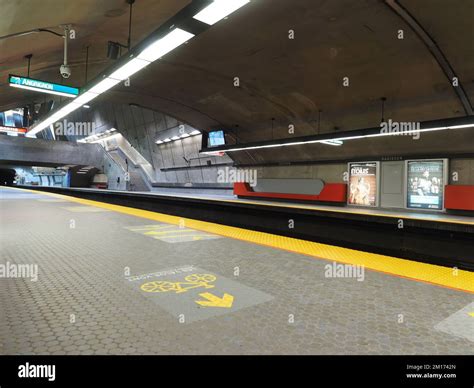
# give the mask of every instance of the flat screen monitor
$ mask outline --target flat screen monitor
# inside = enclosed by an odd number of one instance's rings
[[[220,146],[225,145],[225,138],[224,131],[222,130],[217,130],[219,131],[215,131],[209,132],[208,137],[208,147],[216,147]]]

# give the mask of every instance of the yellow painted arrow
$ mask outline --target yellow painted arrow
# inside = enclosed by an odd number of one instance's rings
[[[202,300],[195,302],[198,304],[205,307],[219,307],[228,308],[232,307],[233,302],[235,298],[231,295],[226,293],[225,292],[222,298],[218,297],[211,293],[205,292],[207,293],[202,293],[198,295],[207,300],[206,301],[202,301]]]

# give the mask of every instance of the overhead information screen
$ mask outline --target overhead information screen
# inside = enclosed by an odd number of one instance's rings
[[[225,138],[224,131],[222,130],[217,130],[219,131],[215,131],[209,132],[208,137],[208,147],[215,147],[225,145]]]
[[[73,98],[79,96],[79,88],[49,82],[15,75],[9,75],[9,86],[19,88],[45,93],[59,95]]]

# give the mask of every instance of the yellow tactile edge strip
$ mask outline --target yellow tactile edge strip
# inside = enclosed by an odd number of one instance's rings
[[[79,198],[58,194],[26,189],[10,188],[16,190],[27,191],[37,194],[42,194],[86,205],[98,207],[125,214],[174,225],[184,224],[187,228],[194,229],[226,237],[288,251],[309,256],[314,258],[355,265],[363,265],[367,269],[387,274],[466,292],[474,293],[474,272],[462,270],[456,270],[446,267],[377,254],[308,241],[256,231],[175,216],[168,215],[154,212]]]

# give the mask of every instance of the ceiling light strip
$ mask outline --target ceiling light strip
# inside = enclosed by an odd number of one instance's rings
[[[193,18],[209,25],[213,25],[216,23],[250,2],[249,0],[213,0],[215,1],[193,17]]]
[[[457,119],[447,119],[442,122],[452,121],[454,125],[426,126],[428,127],[412,130],[408,130],[401,132],[380,132],[380,128],[370,129],[365,131],[373,131],[378,130],[379,132],[357,135],[351,135],[349,131],[344,135],[332,138],[316,139],[310,139],[307,137],[300,139],[309,139],[300,141],[296,139],[291,140],[283,139],[281,143],[261,144],[250,143],[246,146],[244,145],[240,146],[220,147],[213,149],[204,149],[200,152],[204,154],[212,153],[217,151],[232,152],[270,148],[273,148],[285,146],[292,146],[318,143],[335,146],[342,146],[344,141],[378,137],[415,135],[421,133],[456,129],[469,128],[474,127],[474,123],[470,123],[456,124]],[[361,132],[361,130],[356,130],[353,132]]]
[[[39,123],[35,124],[30,130],[27,135],[32,137],[49,126],[100,95],[136,73],[147,67],[151,63],[161,58],[194,37],[196,35],[177,27],[176,28],[172,22],[171,26],[172,30],[164,36],[162,36],[143,48],[139,44],[140,52],[136,55],[131,54],[127,59],[122,66],[117,69],[80,95],[71,102]],[[212,25],[229,15],[250,2],[249,0],[215,0],[210,4],[203,2],[198,2],[192,3],[183,9],[180,13],[183,14],[194,10],[196,12],[192,18],[208,25]]]

